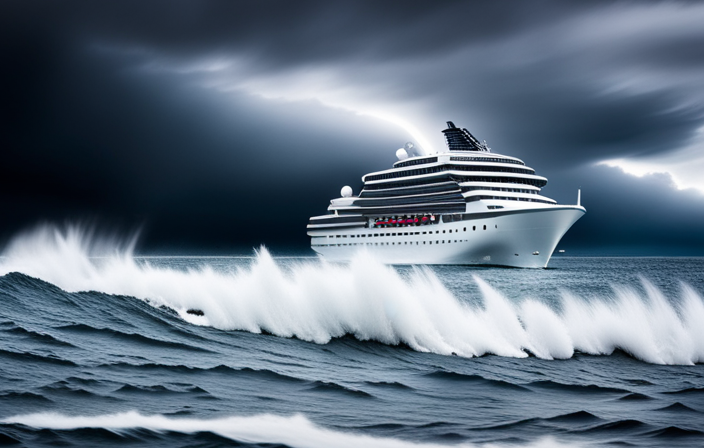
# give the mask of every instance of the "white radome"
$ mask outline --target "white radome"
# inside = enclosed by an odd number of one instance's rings
[[[344,186],[341,190],[341,197],[348,198],[352,196],[353,192],[352,188],[349,186]]]
[[[403,148],[401,148],[396,151],[396,157],[401,161],[405,160],[409,157],[407,151]]]

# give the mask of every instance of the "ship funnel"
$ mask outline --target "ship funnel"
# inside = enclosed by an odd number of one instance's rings
[[[448,121],[447,124],[448,128],[442,131],[445,137],[449,151],[486,151],[485,147],[466,129],[457,128],[452,121]]]

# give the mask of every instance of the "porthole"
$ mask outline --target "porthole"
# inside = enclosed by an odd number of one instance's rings
[[[483,227],[483,230],[486,230],[487,228],[485,224]]]

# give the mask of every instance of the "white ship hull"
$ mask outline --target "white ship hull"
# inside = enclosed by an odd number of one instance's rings
[[[582,206],[547,206],[489,212],[472,214],[470,219],[419,226],[376,228],[361,227],[345,229],[309,230],[312,248],[326,259],[332,261],[347,261],[360,251],[368,251],[383,262],[390,264],[454,264],[503,266],[525,268],[546,268],[552,254],[563,235],[586,212]]]

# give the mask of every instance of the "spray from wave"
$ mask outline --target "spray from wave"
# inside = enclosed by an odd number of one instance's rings
[[[630,288],[616,288],[614,300],[584,300],[571,293],[564,293],[558,311],[532,298],[514,303],[475,275],[483,300],[482,306],[473,306],[455,297],[429,269],[417,268],[405,277],[366,254],[361,254],[348,265],[329,264],[323,261],[302,262],[286,270],[262,247],[250,267],[222,273],[208,266],[183,270],[160,267],[134,259],[133,244],[122,245],[93,239],[79,228],[59,229],[45,225],[12,240],[3,253],[0,274],[16,271],[54,284],[70,292],[93,290],[143,299],[154,305],[169,307],[193,324],[258,333],[264,331],[283,337],[294,337],[322,344],[350,333],[360,340],[373,340],[388,344],[403,343],[418,351],[469,357],[487,354],[525,358],[530,353],[543,359],[569,358],[577,351],[593,354],[609,354],[619,348],[646,362],[662,364],[690,364],[704,362],[704,300],[690,287],[683,284],[681,295],[674,305],[653,285],[643,279],[645,297]],[[188,314],[188,309],[202,310],[203,316]]]

